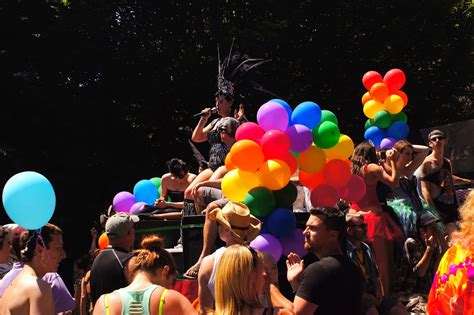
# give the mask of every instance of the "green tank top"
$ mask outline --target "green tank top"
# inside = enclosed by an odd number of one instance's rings
[[[153,292],[159,285],[152,285],[144,290],[132,291],[127,291],[123,289],[117,290],[121,298],[122,310],[121,314],[124,315],[130,314],[133,315],[150,315],[149,304],[150,306],[150,298]],[[163,315],[163,306],[165,297],[168,290],[165,288],[160,298],[159,311],[159,315]],[[105,308],[105,312],[107,315],[109,314],[108,303],[108,293],[104,300]]]

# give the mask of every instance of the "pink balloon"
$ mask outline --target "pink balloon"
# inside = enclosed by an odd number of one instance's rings
[[[113,205],[117,213],[118,212],[129,212],[132,205],[136,202],[135,197],[132,193],[126,191],[122,191],[122,192],[117,193],[113,199]]]
[[[259,125],[253,122],[246,122],[241,125],[237,129],[235,138],[237,142],[238,141],[248,139],[246,140],[251,140],[257,143],[260,143],[260,141],[265,132]]]
[[[258,123],[262,129],[266,131],[275,129],[278,130],[285,131],[288,125],[289,119],[288,114],[285,108],[281,104],[274,102],[270,101],[262,105],[259,109],[257,113],[257,119]]]
[[[354,203],[359,201],[365,196],[366,190],[366,185],[364,180],[359,176],[353,173],[347,184],[343,187],[339,189],[339,194],[340,198],[348,202]]]
[[[285,133],[289,136],[291,145],[291,150],[294,152],[302,152],[308,149],[312,144],[313,140],[313,136],[311,130],[307,127],[300,124],[296,124],[291,126],[286,129]]]
[[[301,257],[305,256],[307,253],[306,249],[304,247],[305,240],[305,236],[303,234],[303,230],[299,229],[295,229],[295,230],[292,235],[282,238],[279,239],[282,246],[282,254],[286,256],[287,255],[292,252],[297,254]]]
[[[263,136],[260,143],[263,152],[265,156],[270,156],[273,154],[283,154],[289,151],[290,147],[290,140],[287,134],[280,130],[268,130]]]
[[[272,255],[277,263],[282,254],[282,246],[278,238],[271,234],[260,234],[249,244],[251,247],[262,252],[266,252]]]
[[[313,189],[311,193],[310,199],[313,206],[330,207],[335,207],[338,201],[338,194],[337,190],[333,187],[327,184],[320,184]]]
[[[130,211],[131,214],[139,214],[142,209],[143,206],[147,204],[144,202],[137,202],[131,206]]]

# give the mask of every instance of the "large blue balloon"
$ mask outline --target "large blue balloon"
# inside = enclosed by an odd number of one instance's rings
[[[304,125],[310,129],[312,129],[321,122],[322,113],[320,107],[316,103],[307,101],[308,102],[303,102],[298,105],[293,111],[291,118],[292,124],[299,124]]]
[[[391,137],[397,140],[401,140],[406,139],[409,133],[409,128],[407,124],[403,121],[395,121],[389,126],[387,131],[388,137]]]
[[[293,234],[296,227],[296,218],[293,212],[286,208],[277,208],[269,215],[265,223],[268,232],[280,238],[289,236]]]
[[[269,101],[278,103],[284,107],[287,113],[289,118],[288,125],[289,126],[293,125],[292,124],[291,118],[292,116],[292,110],[289,104],[283,100],[279,99],[273,99]]]
[[[17,174],[10,178],[4,186],[2,198],[4,207],[8,215],[12,221],[26,229],[35,230],[40,228],[49,222],[54,212],[56,204],[56,199],[54,190],[48,179],[44,176],[36,172],[30,171],[25,171]]]
[[[373,142],[375,146],[379,146],[382,140],[387,137],[387,136],[386,132],[382,129],[376,126],[371,126],[373,127],[370,127],[365,131],[364,136],[365,140],[369,141],[369,140]]]
[[[153,205],[158,196],[158,192],[155,185],[149,180],[143,179],[145,180],[141,180],[135,184],[133,191],[135,198],[136,202],[144,202],[150,205]]]

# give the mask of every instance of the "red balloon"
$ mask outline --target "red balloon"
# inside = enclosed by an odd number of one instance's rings
[[[267,160],[274,159],[278,159],[283,161],[287,163],[287,164],[290,169],[290,173],[293,174],[296,172],[298,165],[296,157],[290,152],[289,151],[283,152],[278,151],[274,153],[265,154],[265,161]]]
[[[260,142],[262,150],[265,156],[270,156],[273,154],[283,154],[289,151],[291,145],[289,136],[285,132],[278,130],[268,130],[263,136]]]
[[[324,178],[326,183],[336,188],[342,187],[346,185],[351,177],[351,171],[349,165],[343,160],[334,159],[327,162],[323,170]]]
[[[318,207],[335,207],[339,199],[337,190],[331,186],[326,184],[320,184],[312,190],[310,198],[313,206]]]
[[[401,89],[405,83],[406,79],[406,77],[403,71],[399,69],[390,69],[385,75],[383,79],[383,82],[389,87],[390,91],[393,91]]]
[[[300,169],[299,174],[299,180],[302,185],[310,189],[311,190],[315,187],[323,183],[324,183],[324,181],[323,172],[315,173],[309,173],[305,172]]]
[[[404,104],[404,108],[406,106],[408,102],[408,98],[406,93],[400,90],[397,90],[390,93],[393,94],[400,96],[402,99]]]
[[[259,125],[253,122],[246,122],[242,124],[237,128],[237,129],[235,137],[236,141],[238,141],[246,139],[251,140],[257,143],[260,143],[261,139],[265,132]]]
[[[345,200],[346,202],[353,203],[360,201],[365,195],[366,191],[366,185],[364,180],[359,176],[355,174],[352,174],[347,184],[339,189],[339,194],[341,199]]]
[[[364,86],[367,90],[370,90],[373,84],[381,82],[383,82],[383,78],[382,78],[381,74],[375,71],[367,71],[369,72],[365,73],[362,79],[362,82]]]

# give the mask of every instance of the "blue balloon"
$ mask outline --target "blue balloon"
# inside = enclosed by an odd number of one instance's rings
[[[289,119],[288,126],[294,125],[293,124],[291,120],[292,114],[292,110],[289,104],[283,100],[279,99],[273,99],[269,101],[271,102],[275,102],[283,106],[285,109],[288,115]]]
[[[372,126],[367,129],[364,134],[364,137],[366,141],[370,141],[369,140],[373,142],[375,146],[379,146],[382,140],[387,137],[386,131],[376,126]]]
[[[296,227],[296,218],[293,212],[286,208],[277,208],[269,215],[265,223],[267,231],[275,236],[279,238],[289,236],[293,234]]]
[[[315,102],[305,101],[307,102],[300,103],[293,111],[291,118],[292,124],[299,124],[304,125],[310,129],[312,129],[321,122],[322,113],[320,107]]]
[[[401,140],[406,139],[409,133],[409,128],[407,124],[403,121],[394,121],[388,128],[388,132],[387,130],[388,137],[391,137],[397,140]]]
[[[54,190],[50,182],[45,176],[33,171],[26,171],[17,174],[11,177],[4,186],[2,198],[4,207],[8,215],[12,221],[26,229],[31,230],[35,230],[40,228],[49,222],[54,212],[56,204],[56,198]]]
[[[136,202],[144,202],[148,204],[149,205],[153,205],[158,196],[158,192],[155,185],[150,180],[144,179],[145,180],[141,180],[135,184],[133,191],[135,198]]]

